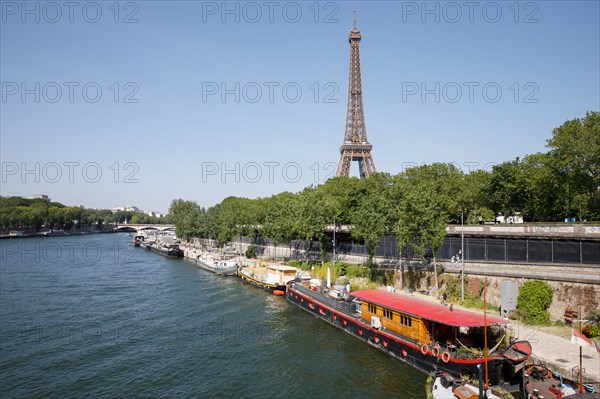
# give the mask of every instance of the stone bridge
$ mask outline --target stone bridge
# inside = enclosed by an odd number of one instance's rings
[[[145,230],[157,230],[162,232],[167,231],[175,231],[175,224],[116,224],[113,230],[118,231],[134,231],[139,232]]]

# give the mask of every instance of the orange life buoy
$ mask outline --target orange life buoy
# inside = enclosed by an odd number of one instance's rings
[[[442,353],[442,359],[444,363],[448,363],[450,359],[450,355],[448,351],[446,351]]]
[[[427,354],[429,350],[429,346],[427,344],[423,344],[421,347],[421,350],[422,354]]]
[[[359,329],[359,335],[363,336],[361,335],[363,335],[362,329]]]
[[[334,321],[335,320],[337,320],[337,316],[335,313],[333,316]]]
[[[377,336],[374,337],[374,342],[377,343],[379,343],[379,337]]]
[[[405,358],[407,356],[407,352],[406,349],[403,348],[402,350],[402,354]]]
[[[343,319],[343,323],[345,327],[347,324],[347,320],[345,319]]]
[[[432,356],[437,357],[439,356],[440,352],[440,347],[437,343],[432,349]]]
[[[386,340],[383,340],[383,346],[387,348],[388,344]]]

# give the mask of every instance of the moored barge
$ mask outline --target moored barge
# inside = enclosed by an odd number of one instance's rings
[[[559,399],[567,397],[593,399],[600,399],[600,393],[597,393],[595,387],[590,384],[585,384],[581,385],[571,379],[564,377],[559,372],[553,372],[544,366],[530,363],[524,366],[525,393],[527,399],[532,398]]]
[[[490,385],[497,386],[508,392],[522,391],[522,365],[531,353],[531,347],[527,341],[512,342],[505,350],[498,350],[500,343],[492,346],[487,357],[483,356],[483,327],[497,327],[497,334],[502,335],[507,320],[488,316],[484,323],[483,315],[432,303],[408,296],[380,290],[365,290],[352,292],[344,298],[334,298],[324,292],[312,290],[295,281],[288,284],[286,299],[306,311],[378,349],[429,375],[445,372],[453,376],[470,378],[478,375],[478,366],[483,368],[487,362],[487,374]]]
[[[268,265],[265,267],[243,266],[239,268],[238,275],[241,279],[245,280],[256,286],[272,291],[284,292],[288,283],[296,279],[298,269],[290,266],[282,265]]]
[[[197,263],[198,267],[203,269],[214,273],[218,275],[227,276],[233,276],[237,275],[238,269],[238,263],[231,258],[227,259],[221,258],[220,260],[218,256],[214,256],[211,254],[202,254],[196,258]]]
[[[160,240],[147,240],[140,243],[140,246],[145,249],[168,257],[183,257],[184,253],[182,249],[180,249],[178,244],[172,239],[168,238],[164,238]]]

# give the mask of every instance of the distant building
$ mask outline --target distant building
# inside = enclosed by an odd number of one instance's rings
[[[134,206],[122,206],[115,208],[111,209],[112,212],[124,211],[133,212],[138,212],[140,211],[138,207]]]
[[[516,215],[512,215],[505,218],[504,216],[498,216],[496,217],[496,221],[497,223],[512,224],[520,224],[524,223],[523,218],[520,214],[516,213],[514,214]]]
[[[35,194],[31,196],[30,199],[42,199],[46,201],[50,201],[51,200],[48,195],[42,194]]]

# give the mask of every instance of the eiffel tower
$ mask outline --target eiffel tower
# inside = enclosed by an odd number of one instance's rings
[[[341,155],[337,171],[336,176],[350,176],[351,162],[356,161],[359,163],[359,172],[361,178],[368,177],[376,171],[373,159],[371,154],[372,146],[368,141],[364,115],[360,63],[360,52],[359,47],[361,39],[360,31],[356,27],[356,15],[354,18],[354,26],[349,35],[350,51],[350,64],[348,98],[348,105],[345,130],[344,141],[340,148]]]

